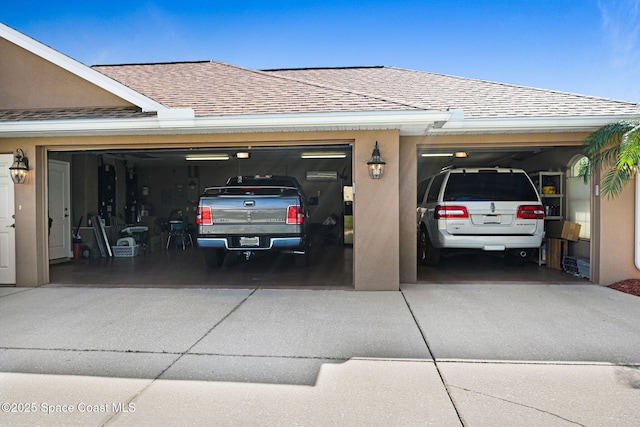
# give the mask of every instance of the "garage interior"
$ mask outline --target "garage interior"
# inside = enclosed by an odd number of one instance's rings
[[[577,195],[571,193],[574,188],[586,189],[588,199],[588,185],[583,184],[582,178],[573,178],[568,168],[574,161],[582,156],[582,146],[570,147],[519,147],[511,149],[497,148],[457,147],[453,149],[433,149],[428,147],[418,148],[418,183],[448,167],[460,168],[469,167],[495,167],[516,168],[525,170],[533,180],[541,195],[543,203],[559,206],[556,212],[551,211],[547,218],[555,218],[545,222],[568,220],[571,202],[578,207]],[[502,253],[460,250],[447,253],[436,267],[428,267],[418,263],[418,283],[584,283],[590,280],[583,274],[568,274],[562,267],[562,260],[552,263],[547,261],[546,238],[542,255],[538,250],[532,256],[529,263],[522,266],[514,266],[506,264]],[[590,256],[590,240],[582,237],[574,241],[567,241],[560,256],[564,255],[588,261]],[[547,173],[555,179],[555,185],[559,187],[557,193],[552,195],[544,195],[538,179]],[[588,228],[589,206],[587,199],[586,211],[583,203],[578,209],[583,210],[579,215],[585,223],[582,227]]]
[[[306,287],[353,289],[353,234],[351,180],[351,145],[347,142],[325,144],[319,143],[300,146],[235,146],[197,149],[115,150],[64,152],[49,152],[49,159],[70,162],[72,179],[71,189],[72,225],[75,242],[80,242],[80,254],[74,253],[74,258],[50,259],[50,286],[143,286]],[[169,220],[179,217],[184,219],[195,242],[195,220],[198,198],[206,187],[224,185],[229,177],[240,175],[289,175],[298,178],[309,201],[311,246],[309,267],[296,267],[292,254],[256,253],[248,262],[241,253],[230,253],[219,270],[206,267],[203,252],[191,241],[169,241]],[[139,245],[134,256],[125,248],[117,248],[118,257],[103,257],[97,248],[95,232],[90,220],[95,214],[104,219],[104,229],[111,246],[115,246],[120,237],[131,235]],[[147,232],[137,231],[146,226]]]
[[[350,198],[352,157],[349,141],[298,146],[236,146],[194,149],[115,150],[63,152],[49,152],[49,158],[71,163],[71,179],[72,231],[80,237],[82,251],[72,258],[52,259],[50,266],[50,286],[213,287],[324,288],[353,289],[352,202]],[[291,255],[272,253],[261,254],[247,261],[242,257],[228,256],[220,270],[207,268],[201,250],[194,245],[171,242],[167,245],[167,222],[178,212],[186,218],[193,232],[198,197],[205,187],[223,185],[227,178],[238,175],[268,175],[293,175],[300,181],[308,198],[316,199],[311,211],[312,245],[309,267],[296,267]],[[532,258],[526,266],[508,266],[498,254],[462,252],[445,257],[437,267],[418,266],[418,283],[586,283],[589,278],[577,277]],[[572,160],[581,153],[581,147],[492,148],[456,147],[455,151],[423,147],[418,149],[418,182],[446,167],[507,167],[522,168],[530,174],[540,171],[565,171]],[[105,230],[113,229],[109,242],[114,246],[122,230],[130,226],[148,227],[147,235],[134,237],[145,240],[136,256],[102,258],[95,245],[93,229],[87,221],[93,214],[105,217]],[[568,242],[568,254],[589,259],[589,239]],[[564,213],[570,198],[566,193],[562,199]],[[209,159],[187,161],[188,155]],[[467,157],[455,157],[454,152],[465,152]]]

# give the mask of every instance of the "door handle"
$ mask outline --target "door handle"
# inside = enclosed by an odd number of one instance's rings
[[[15,224],[10,224],[12,225],[5,226],[8,228],[15,228]]]

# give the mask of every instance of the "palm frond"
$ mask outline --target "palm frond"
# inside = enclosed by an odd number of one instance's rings
[[[625,185],[629,183],[635,174],[635,170],[628,168],[615,168],[615,167],[608,170],[603,177],[602,182],[601,193],[609,198],[615,198],[621,193]]]
[[[636,123],[625,121],[621,121],[609,124],[608,124],[600,128],[588,136],[585,140],[584,144],[585,154],[589,157],[599,152],[606,147],[612,145],[619,145],[626,133],[634,129]]]
[[[579,169],[579,174],[587,181],[589,177],[601,170],[606,170],[601,182],[601,193],[610,197],[615,197],[619,195],[625,185],[634,178],[640,166],[640,121],[635,120],[621,121],[605,125],[588,136],[583,143],[584,152],[589,161],[588,165]]]
[[[640,126],[636,125],[636,126],[623,135],[620,145],[620,150],[616,164],[618,168],[629,167],[637,167],[640,160]]]

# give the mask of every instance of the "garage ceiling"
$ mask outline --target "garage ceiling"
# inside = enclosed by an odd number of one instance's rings
[[[347,158],[351,158],[351,146],[347,144],[329,145],[262,147],[251,146],[206,148],[198,149],[138,149],[74,151],[70,154],[91,154],[117,158],[136,165],[149,166],[187,165],[186,155],[220,155],[225,154],[232,158],[239,152],[251,152],[251,159],[270,161],[277,159],[286,160],[300,159],[303,153],[345,153]],[[513,161],[521,161],[550,149],[537,147],[527,148],[520,147],[515,149],[481,149],[477,148],[435,149],[422,148],[418,150],[418,164],[428,164],[438,163],[443,165],[462,166],[470,167],[475,166],[483,167],[503,166],[508,167]],[[454,156],[455,152],[467,152],[467,158],[459,158]]]
[[[347,159],[351,159],[351,146],[347,144],[334,145],[292,146],[265,147],[245,146],[187,149],[152,149],[130,150],[103,150],[75,151],[70,154],[86,154],[101,155],[107,158],[114,158],[127,161],[130,165],[146,167],[163,166],[188,166],[199,162],[190,162],[186,160],[187,155],[209,156],[224,155],[228,156],[230,160],[235,160],[237,153],[245,152],[250,153],[252,160],[270,163],[288,163],[294,161],[300,161],[303,153],[314,153],[318,154],[329,153],[344,153]]]

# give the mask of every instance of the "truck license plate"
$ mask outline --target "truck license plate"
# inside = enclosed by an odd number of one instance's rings
[[[259,246],[259,237],[240,237],[240,245],[244,247],[254,247]]]

